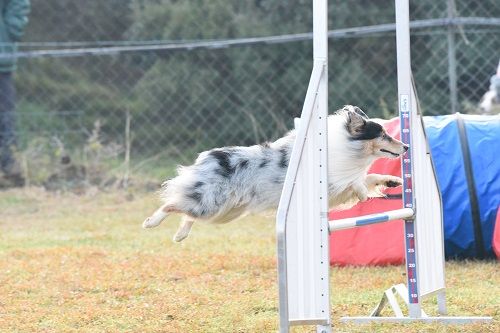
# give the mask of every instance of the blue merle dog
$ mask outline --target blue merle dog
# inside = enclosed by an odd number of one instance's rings
[[[247,147],[232,147],[218,148],[203,152],[198,157],[193,165],[178,168],[178,176],[163,183],[160,193],[161,198],[164,203],[155,213],[143,222],[143,228],[151,228],[159,225],[166,216],[172,213],[184,214],[181,224],[173,240],[179,242],[187,237],[194,222],[227,223],[247,213],[258,213],[268,210],[277,209],[295,137],[295,131],[290,131],[287,135],[273,142]],[[372,197],[381,197],[383,188],[401,186],[401,178],[389,175],[367,174],[370,165],[378,158],[395,158],[400,156],[408,149],[406,145],[388,135],[380,124],[368,118],[362,110],[355,106],[348,105],[328,117],[328,170],[329,204],[331,208],[344,209]]]

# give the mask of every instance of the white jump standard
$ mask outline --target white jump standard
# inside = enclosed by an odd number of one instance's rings
[[[280,322],[280,333],[287,333],[291,325],[317,325],[317,332],[331,333],[329,276],[329,232],[404,218],[407,283],[394,286],[387,290],[378,306],[366,317],[346,317],[341,320],[361,323],[375,321],[409,322],[414,321],[435,321],[451,323],[465,323],[479,321],[491,321],[492,317],[428,317],[421,307],[422,299],[436,294],[439,315],[446,315],[442,210],[441,200],[423,126],[416,93],[411,79],[410,54],[409,6],[408,0],[396,0],[396,29],[399,113],[401,122],[401,139],[411,147],[402,159],[403,205],[402,209],[376,214],[328,222],[327,173],[327,146],[328,80],[327,68],[328,60],[327,0],[313,0],[314,64],[281,197],[277,214],[277,244]],[[394,311],[394,317],[379,317],[381,310],[387,302]],[[396,295],[400,296],[408,306],[408,317],[404,317],[403,313],[396,300]]]

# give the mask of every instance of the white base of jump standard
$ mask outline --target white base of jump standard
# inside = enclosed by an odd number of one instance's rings
[[[491,322],[493,317],[477,317],[443,316],[441,317],[423,317],[419,318],[401,317],[342,317],[340,322],[349,322],[359,324],[364,324],[376,322],[395,323],[425,322],[426,323],[438,322],[446,324],[468,324],[480,322]]]
[[[421,317],[405,317],[398,303],[396,296],[399,296],[404,302],[407,307],[408,305],[408,291],[405,284],[399,284],[393,286],[385,291],[381,300],[369,316],[341,317],[341,322],[348,323],[365,324],[375,322],[402,323],[416,322],[438,322],[450,324],[466,324],[480,322],[488,322],[492,321],[492,317],[460,316],[457,317],[447,316],[430,317],[421,309]],[[444,291],[437,294],[438,304],[438,312],[441,314],[446,315],[445,299]],[[383,309],[386,304],[388,304],[394,313],[395,317],[384,317],[380,316]]]

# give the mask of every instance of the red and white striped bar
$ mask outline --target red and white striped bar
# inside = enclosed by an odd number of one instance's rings
[[[394,210],[381,213],[362,216],[357,217],[334,220],[329,222],[329,228],[330,232],[358,227],[365,226],[365,225],[381,223],[399,219],[407,219],[413,217],[414,213],[413,209],[409,208],[404,208],[402,209]]]

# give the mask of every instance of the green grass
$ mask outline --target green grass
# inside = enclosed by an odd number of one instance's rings
[[[143,230],[140,226],[144,218],[156,208],[158,201],[152,194],[131,196],[125,193],[77,195],[67,194],[49,194],[39,189],[0,191],[0,332],[243,332],[256,333],[277,331],[278,320],[274,224],[272,218],[251,217],[223,226],[195,225],[189,238],[181,244],[175,244],[170,240],[176,230],[178,219],[170,218],[154,230]],[[498,262],[447,262],[448,307],[450,315],[485,315],[494,317],[494,323],[457,326],[447,326],[439,324],[382,324],[359,326],[339,323],[340,316],[368,315],[386,287],[404,281],[402,266],[359,268],[332,268],[332,313],[336,332],[500,332],[500,271]],[[426,312],[436,314],[433,300],[425,302]],[[293,332],[311,332],[310,328],[298,327]]]

